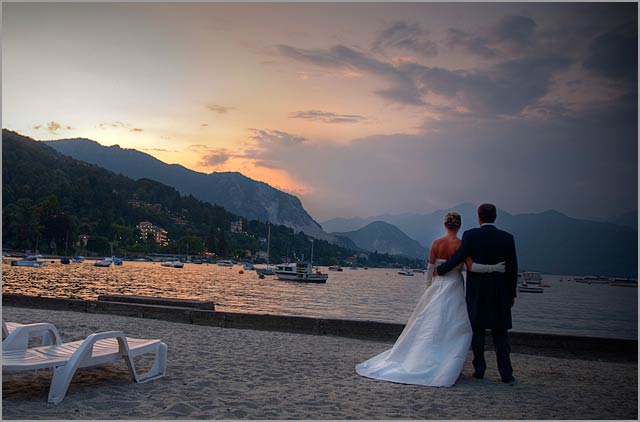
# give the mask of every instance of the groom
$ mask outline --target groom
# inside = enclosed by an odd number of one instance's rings
[[[507,330],[512,328],[511,310],[516,296],[517,272],[517,259],[514,239],[512,235],[495,227],[496,209],[494,205],[485,203],[478,207],[478,217],[480,227],[464,231],[461,246],[451,258],[437,268],[438,275],[446,274],[469,256],[475,264],[494,264],[505,261],[505,272],[478,273],[467,271],[466,282],[466,297],[468,314],[473,331],[472,343],[474,374],[474,378],[483,379],[487,364],[484,358],[485,330],[491,329],[499,372],[504,383],[511,383],[515,381],[510,360],[510,348]]]

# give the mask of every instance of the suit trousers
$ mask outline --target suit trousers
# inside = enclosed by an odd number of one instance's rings
[[[510,347],[508,335],[506,330],[501,330],[491,329],[492,338],[496,355],[498,370],[503,380],[511,377],[513,371],[510,360]],[[483,376],[487,366],[484,356],[485,344],[485,329],[478,329],[473,331],[472,341],[471,344],[474,357],[473,364],[476,374]]]

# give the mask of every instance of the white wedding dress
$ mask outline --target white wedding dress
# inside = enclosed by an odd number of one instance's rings
[[[460,374],[467,357],[470,346],[472,331],[467,312],[463,277],[461,272],[462,264],[443,276],[437,276],[430,287],[424,293],[400,336],[392,348],[356,366],[356,372],[360,375],[371,378],[400,383],[442,387],[450,387],[455,383]],[[436,265],[446,261],[438,259]]]

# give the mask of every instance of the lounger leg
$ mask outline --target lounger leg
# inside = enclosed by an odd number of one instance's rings
[[[132,375],[136,382],[143,383],[164,376],[166,371],[167,345],[161,342],[157,346],[154,351],[154,362],[151,368],[145,373],[138,375],[131,357],[127,355],[123,357],[127,363],[131,375]]]
[[[77,368],[72,365],[71,366],[66,365],[62,366],[56,367],[53,370],[53,377],[52,379],[48,397],[48,402],[54,404],[59,404],[64,399],[72,378]]]

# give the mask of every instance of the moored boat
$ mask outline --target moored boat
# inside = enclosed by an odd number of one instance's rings
[[[538,272],[530,271],[526,271],[522,273],[523,282],[529,284],[540,284],[542,280],[541,274]]]
[[[611,286],[626,287],[638,287],[638,283],[637,280],[630,279],[616,278],[612,278],[609,282],[610,287]]]
[[[97,267],[109,267],[113,263],[113,259],[111,257],[107,257],[103,259],[95,262],[93,265]]]
[[[311,263],[289,263],[287,264],[283,264],[277,265],[274,272],[279,280],[294,281],[305,282],[322,283],[326,282],[328,278],[328,274],[321,273],[318,267],[312,267]]]
[[[27,267],[38,268],[48,266],[48,264],[37,257],[39,256],[34,256],[30,255],[23,258],[23,259],[11,261],[11,266],[16,266]]]
[[[219,260],[221,261],[217,261],[217,265],[223,267],[233,267],[234,264],[233,261],[229,260]]]
[[[67,257],[64,257],[60,259],[61,264],[65,264],[66,265],[70,264],[71,260]]]
[[[527,293],[543,293],[543,289],[542,287],[530,286],[528,284],[525,280],[523,283],[517,286],[518,292]]]
[[[246,262],[243,267],[246,270],[256,270],[256,269],[253,263],[249,262]]]
[[[166,261],[161,263],[161,266],[175,268],[182,268],[184,267],[184,263],[176,259],[168,261]]]
[[[579,283],[594,284],[609,284],[609,279],[605,277],[601,276],[583,276],[585,277],[575,278],[574,281]]]
[[[406,267],[399,271],[398,270],[398,274],[405,276],[414,276],[414,274],[412,270]]]
[[[328,270],[332,271],[336,271],[340,272],[343,271],[342,267],[338,266],[330,266],[329,265]]]

